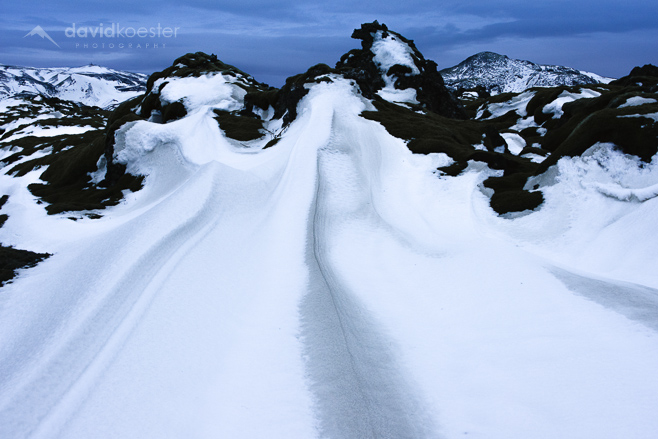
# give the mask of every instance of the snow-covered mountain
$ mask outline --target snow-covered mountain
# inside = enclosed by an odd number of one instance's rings
[[[611,82],[613,78],[606,78],[592,73],[580,71],[565,66],[541,65],[523,60],[512,59],[506,56],[491,52],[482,52],[468,58],[457,65],[440,71],[447,86],[452,90],[465,89],[473,89],[477,87],[484,87],[489,93],[496,94],[508,92],[521,92],[532,87],[548,87],[598,84]]]
[[[502,96],[455,100],[444,87],[433,62],[424,58],[409,40],[376,22],[363,25],[352,34],[362,46],[345,54],[334,67],[322,64],[290,78],[281,89],[268,87],[241,70],[205,53],[186,54],[148,79],[146,92],[109,112],[53,99],[1,101],[0,255],[26,267],[0,289],[0,437],[15,438],[465,438],[651,439],[658,430],[658,234],[658,77],[653,67],[642,68],[614,83],[534,89]]]
[[[146,75],[116,70],[94,65],[71,68],[37,68],[0,65],[0,99],[22,93],[57,98],[74,102],[89,106],[95,106],[103,108],[111,108],[126,100],[143,93],[145,89]]]

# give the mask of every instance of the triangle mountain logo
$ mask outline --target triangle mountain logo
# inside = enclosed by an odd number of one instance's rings
[[[37,35],[41,37],[41,38],[45,38],[52,42],[56,47],[61,48],[60,47],[48,34],[41,26],[38,25],[32,29],[29,33],[24,36],[25,39],[25,37]]]

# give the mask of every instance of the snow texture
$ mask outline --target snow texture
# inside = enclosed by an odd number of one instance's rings
[[[1,210],[10,217],[0,231],[1,242],[55,254],[2,289],[0,297],[0,438],[383,438],[654,439],[658,430],[658,329],[656,319],[658,198],[655,194],[658,158],[644,167],[606,144],[598,144],[582,157],[561,159],[542,179],[545,203],[541,210],[512,220],[496,216],[479,187],[494,172],[476,161],[457,177],[437,177],[436,165],[449,159],[444,155],[413,155],[402,140],[392,137],[381,125],[358,115],[373,108],[346,79],[313,84],[298,106],[298,115],[273,148],[244,147],[225,137],[214,118],[213,108],[231,109],[242,102],[240,87],[216,76],[173,81],[163,89],[162,99],[185,101],[187,116],[166,124],[142,121],[126,124],[116,133],[116,155],[132,172],[145,175],[145,187],[95,220],[46,215],[25,186],[39,180],[37,171],[18,178],[0,174],[0,184],[10,199]],[[602,189],[612,185],[632,191],[633,197],[612,197]],[[520,139],[507,135],[508,149],[518,153]],[[520,114],[530,92],[511,107]]]
[[[374,62],[382,71],[385,87],[376,93],[381,97],[389,102],[419,104],[416,98],[416,90],[412,88],[402,90],[396,89],[394,84],[395,78],[386,74],[390,68],[396,65],[402,65],[411,68],[411,75],[418,75],[420,72],[412,57],[413,51],[407,44],[390,34],[384,37],[382,31],[378,31],[374,37],[374,41],[371,48],[374,55]]]
[[[651,98],[647,98],[639,96],[634,96],[629,98],[628,98],[625,103],[619,106],[618,108],[623,108],[628,107],[639,106],[647,104],[650,104],[658,102],[656,99]]]
[[[502,116],[510,111],[514,111],[521,117],[525,117],[527,114],[526,109],[529,102],[534,96],[534,92],[531,91],[525,92],[513,97],[509,100],[504,102],[490,104],[478,110],[477,119],[482,118],[485,110],[487,110],[492,114],[485,119],[493,119]]]
[[[623,118],[627,117],[634,118],[644,118],[652,120],[656,122],[658,122],[658,113],[646,113],[642,114],[630,115],[625,115],[617,116]]]
[[[602,94],[594,90],[583,88],[577,93],[575,93],[564,91],[552,102],[543,107],[543,113],[548,114],[553,114],[553,119],[560,119],[564,113],[562,109],[563,105],[569,102],[572,102],[578,99],[589,98],[594,98],[599,96]]]

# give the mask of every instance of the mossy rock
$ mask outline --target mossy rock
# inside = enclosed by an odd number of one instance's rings
[[[482,123],[494,126],[498,131],[507,131],[513,126],[517,124],[520,116],[518,114],[515,110],[511,110],[506,113],[498,117],[482,121]]]
[[[17,249],[13,247],[9,246],[0,245],[0,287],[12,280],[16,275],[19,269],[32,267],[43,260],[50,256],[50,254],[42,253],[35,253],[30,251]],[[0,199],[0,207],[1,209],[10,197],[7,195],[3,195]],[[9,217],[5,214],[0,214],[0,227],[2,227]]]
[[[378,111],[364,111],[361,117],[380,122],[391,135],[408,141],[407,146],[412,152],[424,154],[435,153],[444,153],[463,165],[466,161],[471,160],[483,161],[494,169],[501,169],[508,172],[517,171],[527,172],[534,171],[538,165],[525,158],[518,157],[508,153],[503,154],[490,151],[477,150],[472,146],[483,142],[492,150],[496,147],[506,145],[496,128],[496,122],[457,120],[445,117],[432,113],[420,114],[380,99],[372,102]]]
[[[102,132],[95,132],[96,136],[92,139],[81,135],[70,149],[63,150],[59,153],[44,157],[48,161],[40,165],[48,165],[47,169],[42,173],[40,178],[45,183],[35,183],[28,186],[29,190],[36,196],[48,204],[46,211],[50,214],[72,211],[102,209],[108,206],[117,204],[123,197],[123,191],[127,189],[133,191],[141,190],[143,177],[138,177],[123,173],[113,186],[99,187],[91,183],[89,174],[96,171],[96,166],[105,149],[105,137]],[[29,165],[34,167],[34,162]]]
[[[114,186],[125,173],[125,166],[114,161],[114,156],[115,134],[117,130],[127,123],[142,120],[142,118],[133,112],[120,111],[113,115],[108,123],[104,137],[104,152],[107,169],[105,180],[101,183],[106,186]]]
[[[517,133],[526,141],[526,145],[532,145],[533,143],[537,143],[541,144],[543,136],[540,133],[537,127],[527,127]]]
[[[385,87],[385,82],[382,77],[382,73],[395,78],[394,84],[397,89],[413,88],[416,92],[416,99],[424,110],[436,113],[448,118],[461,119],[468,119],[467,115],[459,102],[445,86],[444,82],[435,62],[424,58],[413,42],[401,35],[388,29],[386,25],[375,22],[362,24],[360,28],[353,31],[352,38],[360,40],[362,48],[352,50],[343,56],[336,65],[336,69],[345,77],[356,81],[364,97],[371,99],[376,98],[378,91]],[[371,50],[374,42],[374,36],[380,32],[383,38],[391,37],[404,43],[410,48],[410,56],[419,73],[414,75],[410,66],[394,65],[386,72],[381,71]]]
[[[220,127],[227,137],[240,141],[246,141],[255,140],[263,137],[263,133],[260,131],[264,128],[262,122],[259,118],[236,114],[232,114],[228,112],[220,110],[214,110],[215,117]]]
[[[536,192],[531,192],[523,190],[511,190],[507,191],[495,191],[490,200],[490,205],[494,211],[500,215],[516,212],[522,212],[528,210],[533,210],[539,207],[544,201],[542,193],[538,191]]]
[[[187,115],[187,111],[183,103],[179,101],[177,101],[168,104],[162,108],[162,122],[166,123],[170,121],[181,119]]]
[[[262,110],[266,110],[271,107],[275,109],[279,94],[279,89],[273,88],[265,90],[259,90],[257,89],[250,91],[246,94],[244,99],[245,107],[249,112],[253,112],[253,108],[257,107]]]
[[[3,286],[16,276],[17,270],[32,267],[43,260],[52,255],[45,253],[37,253],[25,250],[16,249],[12,247],[4,246],[0,246],[0,286]]]
[[[100,210],[117,204],[124,198],[123,191],[127,190],[135,192],[141,189],[143,185],[143,177],[127,174],[123,174],[114,186],[109,188],[96,187],[86,184],[77,182],[73,184],[65,186],[56,186],[45,184],[32,184],[27,187],[34,195],[39,197],[49,204],[46,208],[47,213],[51,215],[67,212],[71,212],[89,210]]]
[[[52,148],[51,153],[35,159],[27,160],[19,164],[12,167],[6,174],[20,177],[25,175],[30,172],[51,164],[55,161],[58,155],[68,148],[73,148],[80,145],[85,145],[103,136],[103,131],[99,130],[85,132],[78,135],[65,135],[49,138],[37,148],[27,151],[24,149],[21,153],[14,154],[22,157],[23,155],[28,156],[41,149],[48,147]],[[6,162],[13,163],[15,157],[10,155]],[[28,137],[23,139],[31,140]],[[41,138],[42,142],[45,138]]]
[[[502,170],[507,174],[520,172],[521,173],[531,173],[535,171],[538,165],[526,158],[521,157],[508,153],[499,153],[488,151],[476,150],[469,157],[470,160],[480,161],[486,163],[491,169]]]
[[[119,105],[112,111],[108,117],[106,126],[112,126],[119,120],[130,114],[134,114],[135,110],[146,96],[143,94],[123,102]]]
[[[493,123],[483,124],[484,134],[483,143],[486,148],[490,151],[494,151],[496,148],[503,147],[507,150],[507,143],[495,127],[495,122]]]
[[[473,149],[471,145],[480,143],[484,132],[484,125],[473,121],[452,119],[433,113],[420,114],[409,109],[387,102],[380,98],[376,98],[373,103],[377,111],[365,111],[360,115],[367,119],[380,122],[390,134],[399,138],[411,141],[409,147],[415,141],[431,139],[440,141],[444,144],[448,144]]]
[[[162,108],[160,99],[160,95],[155,93],[148,93],[143,99],[141,103],[140,115],[146,119],[150,118],[154,111],[162,112]]]
[[[73,147],[55,155],[49,167],[41,175],[41,179],[54,185],[63,186],[79,182],[83,177],[86,181],[87,174],[96,170],[96,165],[104,150],[104,138],[101,131],[85,136],[81,136],[73,145]]]
[[[545,137],[542,148],[553,152],[549,158],[544,161],[537,172],[542,173],[550,166],[556,163],[561,157],[568,156],[572,157],[581,155],[589,148],[598,142],[613,143],[624,153],[634,155],[648,163],[658,151],[658,123],[649,118],[637,117],[625,117],[641,113],[658,112],[658,104],[646,105],[638,107],[615,108],[614,93],[594,99],[587,99],[586,102],[575,101],[564,106],[564,122],[562,126],[549,132]]]
[[[527,180],[533,173],[514,173],[502,176],[493,176],[486,179],[482,184],[486,187],[500,192],[514,190],[518,190],[523,188]]]
[[[637,66],[633,68],[629,75],[618,79],[610,83],[611,86],[616,86],[633,87],[642,91],[656,93],[658,92],[658,67],[648,64],[641,67]]]
[[[507,102],[519,95],[519,93],[511,92],[504,92],[506,93],[501,93],[491,96],[487,99],[487,104],[498,104]]]
[[[373,103],[377,110],[363,112],[362,117],[380,122],[391,135],[407,140],[407,146],[412,152],[424,154],[435,153],[445,153],[456,162],[438,170],[442,175],[457,176],[467,167],[469,160],[485,162],[491,169],[504,170],[503,177],[492,177],[485,181],[485,186],[495,190],[491,202],[492,207],[499,214],[535,209],[544,201],[541,192],[529,192],[522,190],[528,177],[534,174],[539,165],[526,158],[516,156],[508,152],[500,153],[492,150],[506,144],[496,127],[501,121],[465,121],[446,118],[433,113],[421,114],[381,100],[374,100]],[[476,150],[472,145],[485,142],[489,150]]]
[[[275,137],[268,141],[267,144],[262,148],[265,149],[272,147],[278,143],[280,139],[280,137]]]
[[[189,53],[178,58],[174,61],[173,65],[159,72],[153,73],[147,80],[146,94],[140,98],[141,104],[140,114],[145,118],[149,118],[154,110],[162,113],[164,123],[184,117],[183,107],[175,103],[163,106],[160,100],[160,93],[168,82],[166,78],[185,77],[198,77],[209,74],[220,74],[241,79],[233,83],[248,92],[256,93],[260,91],[277,90],[254,80],[251,76],[234,66],[225,63],[218,59],[215,54],[208,54],[201,52]],[[156,90],[154,87],[157,81],[163,79]],[[168,109],[169,105],[175,105]]]
[[[95,107],[90,107],[69,103],[65,105],[56,99],[52,107],[47,105],[43,102],[37,104],[28,104],[24,106],[15,115],[14,108],[10,108],[0,116],[0,120],[7,123],[23,118],[30,119],[29,123],[22,124],[9,131],[5,132],[4,137],[6,139],[24,129],[33,126],[45,127],[64,126],[81,126],[97,128],[103,128],[111,112]],[[3,148],[12,152],[9,156],[5,157],[2,161],[5,165],[10,165],[41,150],[52,147],[54,152],[58,152],[64,142],[73,136],[67,134],[47,136],[34,136],[30,135],[3,142]],[[53,114],[56,110],[62,113],[61,117],[51,117],[43,119],[34,120],[37,115]]]
[[[55,137],[47,138],[32,136],[28,136],[13,140],[8,142],[3,145],[6,149],[11,150],[17,149],[17,151],[1,160],[6,165],[10,165],[17,161],[22,159],[50,146],[57,142],[58,140],[68,138],[69,136],[64,135]]]
[[[529,116],[533,116],[536,124],[540,126],[554,117],[553,113],[544,113],[543,110],[545,106],[557,99],[560,94],[570,89],[570,87],[564,86],[558,86],[560,87],[546,88],[538,88],[532,89],[535,95],[531,98],[526,107],[526,114]],[[571,87],[572,91],[575,91],[575,88]]]
[[[200,52],[186,54],[176,59],[171,66],[164,70],[153,74],[148,78],[146,86],[147,90],[147,95],[151,92],[155,83],[159,79],[169,77],[190,77],[188,76],[198,77],[204,74],[216,72],[232,76],[236,76],[240,75],[244,77],[250,78],[250,75],[231,65],[225,63],[218,59],[215,54],[208,54]]]
[[[94,128],[104,128],[107,119],[99,117],[92,118],[79,116],[65,116],[67,117],[57,118],[42,119],[34,121],[30,125],[45,127],[72,126],[90,126]]]
[[[336,70],[325,64],[317,64],[309,69],[304,73],[287,78],[285,84],[276,95],[275,112],[274,118],[282,118],[285,125],[289,124],[297,117],[297,105],[310,90],[304,86],[308,84],[322,82],[317,78],[332,73],[336,73]]]
[[[546,157],[550,154],[549,152],[543,149],[535,147],[529,146],[525,146],[519,155],[521,156],[527,154],[534,154]]]
[[[437,168],[437,172],[438,171],[444,175],[450,176],[454,177],[460,175],[468,166],[468,162],[454,162],[453,164],[443,167]]]
[[[386,73],[387,76],[404,77],[409,75],[412,73],[412,69],[408,66],[404,65],[396,64],[391,67],[390,67]]]

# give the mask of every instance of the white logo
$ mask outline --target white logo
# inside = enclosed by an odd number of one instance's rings
[[[41,28],[42,27],[38,25],[33,29],[28,33],[28,34],[24,36],[24,38],[30,36],[37,35],[41,37],[41,38],[45,38],[52,42],[52,43],[59,48],[61,47],[47,34],[47,32]]]

